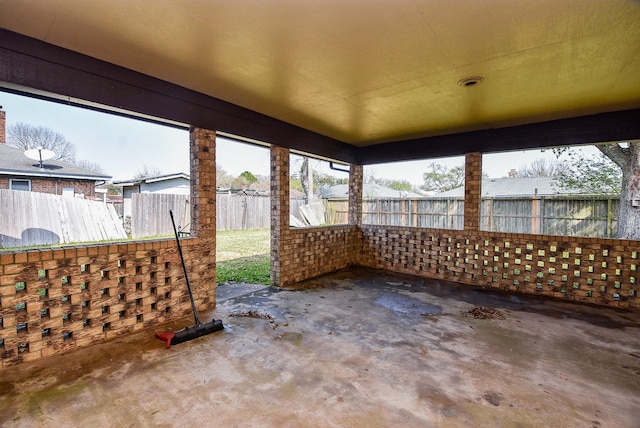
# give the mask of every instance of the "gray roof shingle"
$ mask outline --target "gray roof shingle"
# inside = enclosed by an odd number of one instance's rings
[[[97,173],[88,169],[76,166],[66,162],[51,159],[43,162],[43,167],[41,168],[39,162],[26,157],[23,150],[4,144],[0,144],[0,175],[56,178],[75,179],[98,181],[109,180],[111,176]]]

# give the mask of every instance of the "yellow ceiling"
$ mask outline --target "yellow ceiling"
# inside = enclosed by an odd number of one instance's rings
[[[210,95],[357,146],[397,140],[514,125],[640,107],[640,0],[208,0],[0,0],[0,27],[88,55]],[[484,83],[468,87],[458,85],[459,80],[471,76],[483,76]]]

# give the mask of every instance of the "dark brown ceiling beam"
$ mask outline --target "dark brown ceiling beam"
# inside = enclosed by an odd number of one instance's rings
[[[176,126],[182,124],[217,130],[262,142],[274,144],[349,163],[355,163],[357,159],[355,148],[344,143],[218,99],[109,63],[0,28],[0,87],[17,92],[23,91],[39,97],[123,115],[141,118],[162,123],[167,122]]]
[[[560,146],[589,144],[640,139],[640,108],[571,118],[510,127],[484,130],[455,134],[408,140],[365,147],[359,151],[359,161],[363,164],[373,164],[417,159],[455,156],[471,152],[481,152],[486,153]]]

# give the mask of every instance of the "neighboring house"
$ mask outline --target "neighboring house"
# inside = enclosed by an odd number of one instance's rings
[[[169,194],[190,195],[190,175],[183,173],[174,173],[160,176],[112,182],[115,185],[122,186],[123,190],[123,216],[131,216],[131,207],[132,195],[136,193],[156,193]]]
[[[95,189],[96,185],[112,178],[103,174],[99,174],[87,169],[76,166],[66,162],[50,159],[41,163],[26,157],[24,150],[6,145],[5,122],[5,112],[0,109],[0,189],[20,190],[69,196],[81,196],[88,199],[95,199],[96,195]]]
[[[363,186],[363,199],[377,199],[400,198],[424,198],[424,196],[413,192],[397,190],[374,183],[365,183]],[[349,185],[345,184],[339,184],[321,190],[321,197],[324,199],[333,199],[348,198]]]
[[[574,190],[561,190],[555,183],[556,178],[552,177],[507,177],[509,178],[482,179],[481,197],[508,197],[531,196],[548,196],[574,194],[580,193]],[[464,197],[464,186],[462,186],[451,190],[435,194],[434,197]]]

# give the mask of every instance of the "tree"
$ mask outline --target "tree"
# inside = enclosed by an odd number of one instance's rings
[[[565,147],[553,149],[557,156],[566,153],[573,157],[574,166],[572,168],[574,175],[566,176],[560,185],[566,188],[576,188],[599,193],[620,192],[620,200],[617,237],[621,239],[640,239],[640,209],[633,206],[634,199],[640,198],[640,140],[603,144],[595,146],[605,157],[593,157],[585,160],[584,156],[571,155],[572,149]]]
[[[103,168],[99,165],[93,162],[85,160],[78,160],[73,162],[76,166],[93,171],[94,172],[100,174],[104,174],[104,172]]]
[[[252,184],[258,182],[258,180],[251,172],[247,171],[243,171],[234,181],[233,183],[234,187],[238,187],[247,188],[251,187]]]
[[[223,169],[221,165],[216,165],[216,186],[219,187],[232,187],[233,182],[234,178]]]
[[[621,189],[622,171],[617,165],[602,153],[587,156],[574,149],[569,149],[564,152],[570,159],[565,163],[566,168],[559,174],[554,182],[555,186],[562,190],[569,190],[589,194],[594,194],[619,195]]]
[[[408,192],[413,192],[415,191],[414,187],[409,181],[405,180],[387,180],[386,187],[403,192],[407,191]]]
[[[112,195],[120,195],[123,193],[122,186],[118,186],[113,184],[114,183],[107,183],[105,186],[107,190],[107,194]]]
[[[152,177],[156,177],[162,175],[162,172],[158,167],[154,166],[148,166],[145,164],[142,169],[137,172],[133,178],[134,180],[138,180]]]
[[[551,160],[543,158],[537,158],[529,164],[521,166],[516,172],[516,177],[557,177],[567,171],[568,167],[567,163],[556,160]]]
[[[450,169],[447,167],[434,162],[429,165],[430,170],[424,173],[423,176],[424,184],[420,188],[429,192],[444,192],[464,185],[465,173],[464,166],[456,166]]]
[[[75,159],[75,146],[61,134],[47,127],[38,127],[20,122],[7,127],[7,144],[24,150],[38,148],[50,150],[54,152],[56,156],[54,159],[72,163]]]
[[[623,239],[640,239],[640,215],[639,208],[633,206],[633,200],[640,197],[640,141],[631,141],[631,142],[619,144],[616,143],[596,146],[600,151],[612,161],[621,169],[620,200],[617,237]]]

